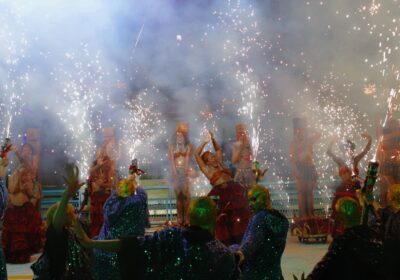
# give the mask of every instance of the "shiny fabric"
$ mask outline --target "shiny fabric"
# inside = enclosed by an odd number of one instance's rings
[[[83,248],[74,234],[69,229],[64,229],[60,232],[57,232],[51,224],[46,233],[46,242],[43,253],[40,257],[31,267],[35,280],[91,280],[89,257],[85,248]]]
[[[366,280],[386,279],[384,269],[384,255],[383,242],[379,232],[366,226],[357,226],[346,230],[344,234],[336,237],[331,244],[326,254],[320,262],[315,267],[307,279],[316,280],[332,280],[330,279],[353,280],[359,279]]]
[[[7,207],[8,194],[7,189],[4,182],[2,177],[0,177],[0,218],[2,218]],[[0,279],[7,279],[6,261],[3,252],[2,246],[0,246]]]
[[[133,235],[136,236],[143,236],[145,232],[145,228],[150,226],[147,203],[147,194],[142,188],[138,188],[135,194],[125,198],[119,197],[115,191],[106,202],[104,206],[104,223],[96,240],[104,240],[117,239],[123,236]],[[95,260],[92,274],[95,279],[102,280],[115,280],[119,279],[120,272],[119,270],[118,255],[115,253],[107,252],[100,250],[95,250],[94,253]]]
[[[245,232],[250,218],[250,213],[247,200],[244,195],[244,188],[238,183],[232,181],[225,184],[213,187],[208,196],[216,200],[218,211],[218,215],[216,227],[216,238],[228,246],[234,244],[240,243]]]
[[[242,241],[239,247],[232,246],[232,249],[237,249],[243,252],[245,258],[242,267],[242,272],[241,279],[258,280],[283,280],[281,265],[281,258],[285,248],[287,235],[289,227],[289,223],[286,217],[276,210],[261,210],[252,217]]]
[[[138,238],[134,237],[122,239],[120,256],[121,262],[122,280],[141,279],[173,280],[182,279],[188,280],[213,279],[237,279],[237,273],[235,259],[233,253],[219,241],[214,238],[209,232],[197,227],[190,227],[186,229],[176,228],[170,228],[157,232],[153,236],[149,236]]]
[[[12,263],[28,263],[31,255],[39,252],[42,248],[43,233],[42,226],[42,220],[40,214],[37,209],[29,202],[20,207],[8,207],[5,213],[4,217],[2,237],[2,241],[4,252],[7,262]]]

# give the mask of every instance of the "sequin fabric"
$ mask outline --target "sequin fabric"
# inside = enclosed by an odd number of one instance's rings
[[[344,234],[339,236],[335,237],[323,259],[317,264],[307,279],[316,280],[325,280],[336,279],[347,280],[361,279],[365,280],[370,279],[387,279],[385,275],[383,259],[384,256],[383,243],[380,233],[370,227],[364,226],[358,226],[345,230]]]
[[[104,223],[99,234],[95,239],[100,240],[104,240],[117,239],[123,236],[133,235],[136,236],[143,236],[145,232],[145,228],[149,226],[149,220],[147,202],[147,194],[142,188],[138,188],[135,194],[126,198],[122,198],[115,192],[109,197],[104,206]],[[106,252],[101,250],[94,250],[95,259],[92,274],[96,280],[118,280],[120,276],[118,255],[115,253]]]
[[[5,211],[7,207],[8,195],[6,187],[4,183],[3,178],[0,177],[0,217],[2,220]],[[0,246],[0,279],[7,279],[6,263],[5,259],[1,245]]]
[[[131,275],[126,275],[124,279],[155,279],[172,280],[183,279],[187,280],[214,279],[237,279],[235,258],[232,252],[219,241],[214,238],[210,233],[197,227],[189,227],[188,229],[170,228],[157,232],[152,236],[148,236],[140,238],[133,238],[123,239],[122,243],[123,249],[129,252],[122,252],[123,255],[131,254],[137,256],[136,263],[129,264],[136,269],[131,270]],[[136,249],[132,249],[132,243],[138,242]]]
[[[79,242],[76,236],[71,231],[64,229],[61,233],[57,233],[51,225],[50,225],[47,231],[46,236],[47,238],[43,254],[40,257],[31,267],[33,271],[35,280],[91,280],[89,256],[87,252]]]
[[[266,280],[272,279],[277,280],[283,279],[281,268],[281,259],[286,243],[287,234],[289,226],[288,219],[279,212],[275,210],[263,210],[256,213],[251,219],[239,248],[236,246],[232,246],[231,249],[239,249],[244,255],[245,259],[241,268],[242,272],[241,279]]]

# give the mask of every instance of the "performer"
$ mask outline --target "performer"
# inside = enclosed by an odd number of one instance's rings
[[[6,140],[5,144],[3,145],[0,160],[0,218],[1,220],[7,207],[8,198],[8,194],[7,189],[3,180],[4,175],[7,167],[8,165],[8,161],[7,154],[11,147],[11,143],[10,142]],[[6,261],[3,253],[2,246],[0,246],[0,279],[7,279]]]
[[[327,153],[335,162],[338,166],[339,169],[344,166],[348,166],[352,172],[352,173],[355,177],[359,176],[359,169],[358,167],[359,163],[371,149],[372,137],[367,133],[362,133],[361,136],[368,141],[367,142],[367,143],[363,150],[359,154],[355,155],[355,145],[352,141],[348,140],[347,139],[346,144],[347,152],[350,158],[350,164],[347,164],[346,161],[338,157],[332,152],[332,148],[334,143],[332,140],[330,144],[329,144]]]
[[[296,183],[298,194],[299,216],[301,218],[305,218],[312,217],[314,213],[314,201],[313,192],[317,185],[317,173],[313,157],[313,146],[320,138],[320,134],[316,132],[310,132],[307,128],[305,119],[295,118],[293,119],[294,137],[290,147],[289,157]]]
[[[42,247],[42,238],[43,236],[41,215],[37,209],[37,204],[41,197],[41,185],[36,181],[38,166],[38,159],[34,152],[32,146],[25,142],[20,152],[16,147],[12,148],[20,162],[16,169],[9,178],[9,205],[5,213],[3,228],[2,240],[5,256],[8,263],[26,263],[30,261],[30,256],[40,251]]]
[[[396,184],[400,184],[400,122],[394,119],[390,119],[387,123],[383,130],[383,134],[381,140],[379,144],[378,149],[377,160],[381,163],[380,172],[380,204],[384,207],[386,206],[387,190],[389,186]]]
[[[217,210],[214,202],[210,198],[202,197],[192,201],[189,212],[190,220],[190,228],[175,227],[169,228],[156,232],[151,236],[141,237],[127,237],[115,240],[99,241],[90,240],[79,225],[76,230],[84,244],[90,248],[96,248],[109,251],[118,251],[121,263],[121,280],[137,279],[237,279],[235,258],[233,253],[214,237]]]
[[[359,173],[358,165],[360,161],[367,153],[370,149],[371,145],[371,136],[365,133],[361,135],[369,141],[363,151],[359,155],[354,156],[354,151],[355,147],[354,143],[350,142],[349,147],[349,153],[351,158],[351,162],[353,170],[346,164],[344,160],[338,157],[333,153],[332,149],[334,142],[332,140],[328,147],[327,154],[335,161],[338,166],[339,171],[339,175],[341,179],[341,184],[336,188],[334,196],[332,203],[332,213],[331,217],[334,222],[333,226],[331,229],[331,233],[334,238],[337,235],[343,234],[344,230],[343,226],[337,218],[336,215],[337,214],[335,208],[336,203],[339,198],[348,196],[357,199],[356,190],[361,188],[360,182],[361,178],[358,177]]]
[[[250,208],[254,214],[248,226],[245,234],[239,247],[231,246],[232,249],[238,250],[244,259],[242,262],[242,277],[239,279],[247,279],[251,280],[256,279],[271,279],[278,280],[283,278],[281,267],[281,259],[286,243],[287,234],[289,226],[288,220],[279,211],[272,209],[269,191],[265,188],[260,186],[254,186],[248,193]]]
[[[67,187],[62,196],[61,201],[50,207],[47,213],[47,218],[48,228],[46,234],[46,241],[42,255],[39,258],[31,267],[35,280],[51,280],[55,279],[64,280],[91,280],[88,252],[82,247],[72,230],[72,226],[79,222],[75,213],[74,207],[68,203],[69,199],[75,195],[75,194],[84,183],[79,183],[79,171],[77,167],[72,165],[66,165],[67,178],[64,178]]]
[[[236,142],[233,150],[231,162],[235,165],[236,169],[235,178],[234,176],[235,181],[240,183],[245,189],[245,195],[247,195],[247,191],[254,185],[256,179],[254,174],[252,170],[252,166],[253,154],[250,140],[248,130],[244,124],[236,124]]]
[[[385,276],[383,257],[384,252],[382,243],[383,243],[380,233],[373,228],[364,225],[360,225],[361,215],[361,208],[358,201],[350,197],[344,197],[339,199],[335,205],[338,217],[341,221],[345,228],[345,234],[335,237],[329,248],[327,253],[315,267],[307,279],[313,280],[348,279],[387,279]]]
[[[136,169],[134,164],[129,167],[129,177],[120,181],[117,190],[113,192],[104,205],[104,222],[99,234],[96,238],[98,240],[104,240],[117,239],[126,236],[143,236],[145,233],[145,228],[150,227],[149,220],[147,202],[147,194],[143,189],[137,186],[136,177],[139,169],[136,162]],[[116,280],[120,279],[119,260],[117,254],[100,250],[95,250],[95,261],[92,274],[94,279],[105,280]]]
[[[188,139],[188,124],[184,123],[177,123],[175,138],[174,143],[169,145],[170,170],[173,183],[173,186],[176,197],[177,215],[177,221],[179,225],[188,225],[189,223],[188,211],[190,202],[190,194],[189,171],[189,164],[193,148]]]
[[[217,200],[218,210],[218,216],[216,230],[216,237],[226,245],[239,244],[246,229],[250,215],[247,200],[244,196],[244,189],[239,183],[234,182],[230,172],[222,165],[222,152],[212,133],[210,131],[210,135],[213,146],[215,150],[215,155],[209,151],[207,151],[202,154],[204,148],[210,140],[211,139],[206,139],[195,151],[195,158],[201,170],[210,181],[210,183],[213,187],[208,196]]]
[[[115,172],[115,162],[108,157],[106,150],[107,142],[103,147],[99,149],[97,157],[89,171],[89,186],[90,208],[90,236],[93,237],[98,234],[103,223],[103,207],[106,200],[107,200],[114,188]]]

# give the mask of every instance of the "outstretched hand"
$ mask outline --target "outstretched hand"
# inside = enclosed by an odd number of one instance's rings
[[[69,196],[73,196],[85,183],[83,182],[79,182],[79,173],[80,175],[79,169],[76,165],[72,164],[67,164],[65,168],[66,173],[67,177],[63,176],[64,181],[67,185],[68,194]]]

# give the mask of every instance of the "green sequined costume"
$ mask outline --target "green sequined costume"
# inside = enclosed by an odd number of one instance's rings
[[[155,279],[170,280],[183,279],[187,280],[214,279],[237,279],[235,259],[233,253],[219,241],[214,238],[209,232],[197,227],[190,227],[186,229],[174,228],[170,228],[157,232],[153,236],[139,237],[130,237],[121,239],[122,242],[120,255],[121,265],[121,275],[123,280],[134,279]]]
[[[99,234],[96,238],[98,240],[104,240],[117,239],[123,236],[143,236],[145,232],[145,228],[149,226],[147,202],[147,194],[142,188],[138,188],[134,194],[125,198],[119,197],[117,193],[115,192],[109,197],[104,206],[104,222]],[[101,280],[118,280],[120,275],[119,266],[119,262],[117,253],[113,253],[100,250],[94,250],[94,263],[92,273],[94,279]]]
[[[287,234],[289,226],[288,219],[279,212],[275,210],[263,210],[256,213],[252,218],[248,226],[245,234],[239,248],[235,246],[231,246],[232,249],[242,251],[245,257],[242,267],[242,272],[241,279],[256,280],[283,280],[281,265],[281,259],[286,243]]]

